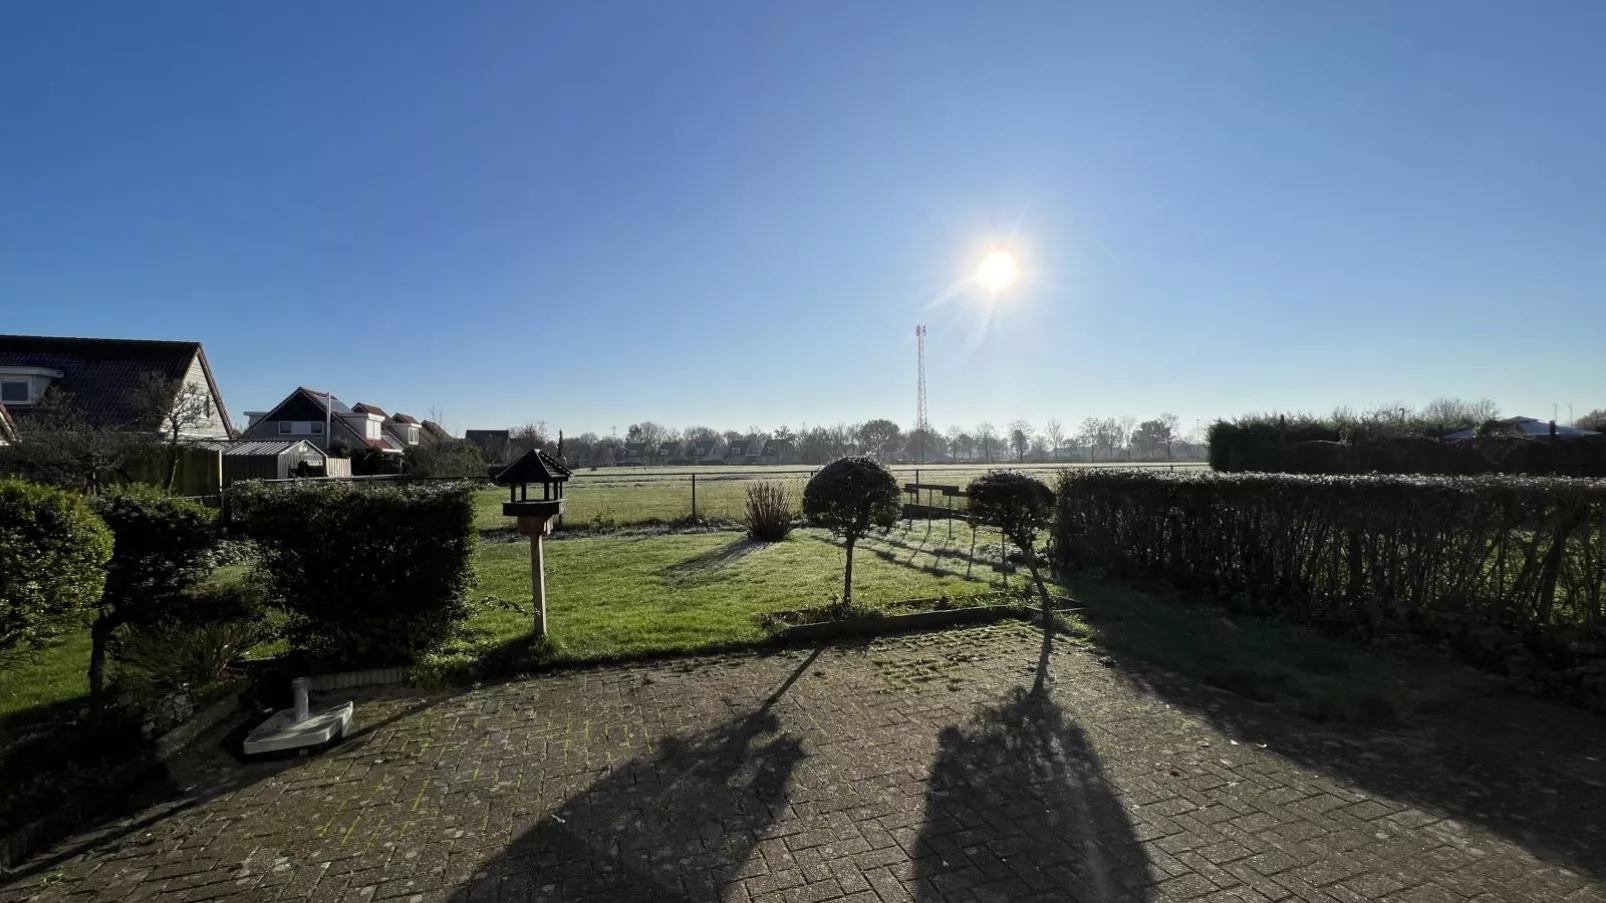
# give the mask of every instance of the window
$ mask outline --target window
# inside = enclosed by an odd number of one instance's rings
[[[30,401],[30,389],[29,382],[25,380],[9,380],[0,382],[0,402],[11,403],[26,403]]]
[[[293,424],[289,421],[280,421],[278,424],[278,432],[281,434],[289,434],[292,432]]]
[[[317,421],[311,423],[311,435],[323,435],[325,424]]]

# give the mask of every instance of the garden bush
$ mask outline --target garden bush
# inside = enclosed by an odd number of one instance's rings
[[[231,677],[230,665],[248,649],[272,636],[264,589],[252,581],[236,584],[194,586],[157,620],[130,626],[116,641],[114,656],[118,666],[118,683],[134,697],[150,698],[174,691],[202,691]]]
[[[244,483],[230,487],[231,525],[256,541],[271,603],[288,612],[287,636],[296,651],[328,667],[364,668],[409,664],[442,645],[468,616],[474,542],[472,486],[465,483],[402,486],[331,483]]]
[[[1500,421],[1488,421],[1479,428],[1476,439],[1446,440],[1438,438],[1468,424],[1460,423],[1439,427],[1418,420],[1350,422],[1299,415],[1285,416],[1259,415],[1214,423],[1209,430],[1209,463],[1215,471],[1320,474],[1384,473],[1457,475],[1512,474],[1606,477],[1606,437],[1557,439],[1532,438]]]
[[[864,456],[847,456],[827,464],[806,483],[803,499],[803,509],[810,522],[826,529],[843,539],[846,553],[844,587],[838,606],[844,612],[852,609],[852,568],[854,547],[858,539],[873,528],[887,529],[894,525],[901,512],[900,490],[893,474],[874,459]]]
[[[101,597],[105,581],[104,567],[112,552],[113,536],[81,495],[15,480],[0,480],[0,662],[41,649],[63,633],[83,629],[87,614]]]
[[[749,538],[763,542],[779,542],[785,540],[792,530],[794,515],[790,493],[784,484],[772,481],[762,481],[748,485],[745,515],[745,524]]]
[[[98,710],[104,702],[104,670],[106,657],[116,630],[124,625],[147,625],[175,615],[178,602],[201,576],[200,560],[217,538],[213,511],[190,502],[166,497],[148,487],[120,487],[94,500],[96,510],[112,531],[115,541],[97,617],[91,628],[92,644],[89,678],[92,705]]]
[[[1606,481],[1532,477],[1311,476],[1087,470],[1062,473],[1054,534],[1057,556],[1064,567],[1099,567],[1124,575],[1159,579],[1253,609],[1287,614],[1371,636],[1388,635],[1447,643],[1474,663],[1503,673],[1525,686],[1557,693],[1606,711]]]

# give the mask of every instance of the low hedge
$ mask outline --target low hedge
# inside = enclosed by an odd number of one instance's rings
[[[113,548],[113,536],[82,495],[18,480],[0,480],[0,661],[45,647],[62,634],[82,629],[87,614],[101,597],[105,581],[105,567]]]
[[[231,487],[228,498],[230,526],[257,541],[272,603],[291,613],[287,633],[294,650],[328,667],[369,668],[409,664],[441,646],[470,614],[466,593],[472,582],[472,558],[476,537],[471,485],[464,483],[401,486],[311,482],[280,484],[245,482]]]
[[[1528,686],[1565,695],[1592,708],[1606,710],[1606,480],[1517,477],[1312,476],[1076,470],[1061,475],[1054,550],[1062,567],[1101,567],[1122,575],[1157,579],[1260,610],[1282,612],[1371,635],[1388,634],[1448,642],[1475,664],[1497,670]]]

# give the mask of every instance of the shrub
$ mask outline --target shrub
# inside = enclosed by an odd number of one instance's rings
[[[826,529],[844,540],[846,557],[843,595],[839,604],[844,611],[852,608],[852,566],[854,546],[859,538],[873,528],[890,528],[902,512],[899,487],[892,473],[873,459],[863,456],[851,456],[838,459],[824,466],[805,486],[802,510],[811,523]]]
[[[113,542],[110,532],[81,495],[15,480],[0,480],[0,662],[45,647],[62,634],[82,627],[85,615],[101,596],[105,578],[104,566],[111,554]]]
[[[794,515],[790,494],[783,484],[771,481],[752,483],[747,488],[745,520],[748,536],[755,540],[763,542],[779,542],[785,540],[792,530]]]
[[[1285,613],[1368,635],[1391,634],[1449,643],[1471,662],[1605,710],[1606,695],[1590,689],[1593,664],[1606,659],[1606,481],[1524,477],[1301,476],[1260,474],[1175,474],[1128,471],[1072,471],[1062,475],[1054,536],[1062,565],[1108,567],[1118,573],[1162,580],[1260,610]]]
[[[1030,475],[1010,472],[993,472],[977,478],[969,484],[966,494],[971,515],[979,521],[998,527],[1007,539],[1021,549],[1030,573],[1040,595],[1045,643],[1049,641],[1053,627],[1052,601],[1041,578],[1036,550],[1039,534],[1051,526],[1054,510],[1054,493],[1047,485]],[[1043,675],[1040,670],[1038,687],[1042,685]]]
[[[485,477],[487,470],[486,463],[479,448],[472,443],[462,440],[444,440],[431,444],[422,444],[408,448],[403,457],[402,472],[411,476],[434,478],[451,478],[464,479]]]
[[[201,691],[228,678],[231,663],[249,648],[271,636],[262,588],[246,584],[196,587],[173,612],[153,623],[137,625],[118,638],[115,649],[120,678],[138,695],[151,696],[179,690]]]
[[[98,712],[104,701],[104,668],[106,655],[115,630],[125,624],[150,624],[172,614],[171,610],[200,576],[199,561],[217,537],[212,512],[194,503],[165,497],[148,487],[120,487],[96,500],[95,508],[113,532],[115,542],[97,618],[91,628],[92,644],[89,676],[91,703]]]
[[[405,486],[332,483],[271,484],[248,482],[230,488],[233,521],[261,548],[261,566],[269,587],[269,601],[290,613],[287,634],[295,650],[331,667],[375,667],[408,664],[445,643],[470,612],[466,592],[472,582],[471,564],[474,546],[472,486],[462,483]]]
[[[1214,423],[1209,432],[1211,469],[1224,472],[1315,473],[1386,473],[1464,475],[1496,473],[1606,477],[1606,437],[1559,439],[1529,438],[1522,429],[1504,421],[1488,420],[1479,426],[1474,440],[1444,440],[1440,438],[1472,422],[1436,425],[1418,418],[1410,420],[1315,418],[1306,415],[1284,416],[1261,415]]]

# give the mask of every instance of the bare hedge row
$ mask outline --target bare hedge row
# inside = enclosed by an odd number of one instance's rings
[[[1371,634],[1410,634],[1449,641],[1476,662],[1598,707],[1606,707],[1606,481],[1533,477],[1317,476],[1084,470],[1067,472],[1060,479],[1054,546],[1060,563],[1074,568],[1094,566],[1208,592],[1247,607],[1287,612]]]

